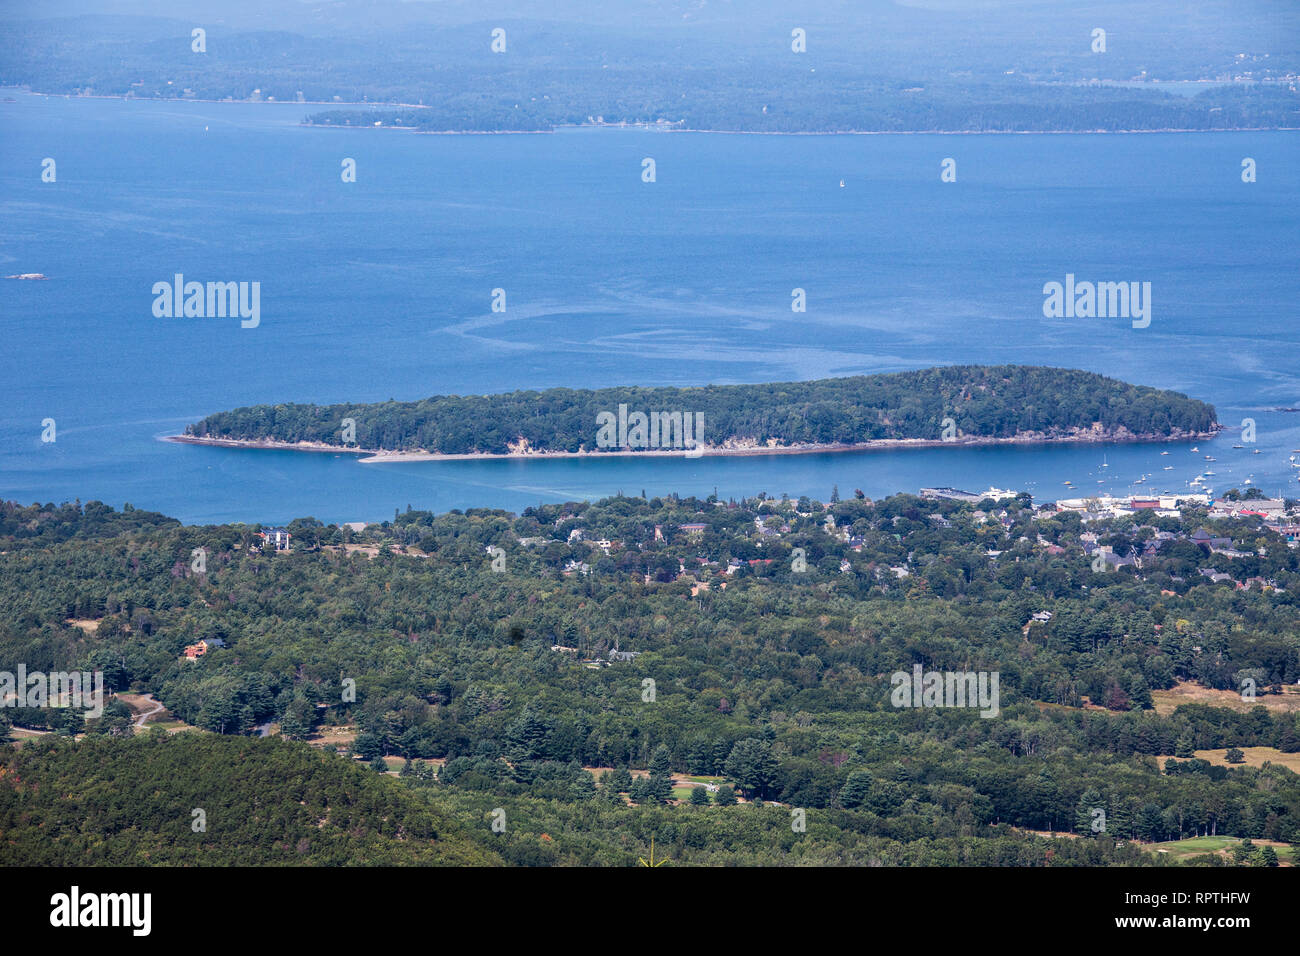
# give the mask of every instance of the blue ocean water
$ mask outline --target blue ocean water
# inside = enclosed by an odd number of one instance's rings
[[[46,97],[0,91],[0,274],[44,273],[49,281],[0,280],[0,497],[28,501],[98,500],[166,512],[188,521],[381,520],[400,508],[508,507],[613,494],[829,495],[832,487],[876,496],[933,485],[1015,487],[1045,500],[1084,491],[1185,490],[1213,453],[1216,490],[1246,483],[1300,497],[1290,456],[1300,443],[1300,408],[1300,132],[1190,134],[769,136],[589,129],[530,135],[422,135],[399,131],[301,128],[304,105],[184,103]],[[1233,431],[1200,446],[966,448],[758,458],[560,460],[361,464],[353,456],[211,449],[159,441],[210,412],[253,403],[401,399],[558,386],[759,382],[897,370],[942,364],[1009,362],[1079,367],[1213,401],[1227,425],[1254,418],[1258,443],[1233,451]],[[1070,273],[1082,280],[1152,282],[1152,324],[1138,330],[1126,319],[1044,319],[1042,285]],[[244,330],[237,319],[154,318],[152,286],[178,273],[195,280],[261,282],[261,325]],[[940,183],[940,161],[956,159],[958,182]],[[1241,182],[1242,158],[1256,160],[1258,182]],[[641,182],[642,158],[655,158],[657,182]],[[357,182],[340,181],[343,158],[356,159]],[[794,287],[806,289],[807,312],[790,311]],[[493,288],[506,289],[506,312],[490,311]],[[56,160],[57,182],[40,181],[44,158]],[[41,442],[43,419],[56,420],[57,441]]]

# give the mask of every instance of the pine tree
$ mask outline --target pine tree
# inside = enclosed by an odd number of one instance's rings
[[[1153,702],[1147,681],[1139,674],[1134,674],[1129,682],[1128,691],[1131,709],[1149,709],[1153,708]]]
[[[863,771],[855,771],[850,773],[840,793],[840,803],[843,807],[851,809],[861,806],[869,796],[873,778],[870,773]]]
[[[1094,788],[1088,788],[1081,796],[1077,806],[1074,831],[1086,836],[1104,836],[1109,828],[1100,791]],[[1102,810],[1101,814],[1097,814],[1096,810]]]

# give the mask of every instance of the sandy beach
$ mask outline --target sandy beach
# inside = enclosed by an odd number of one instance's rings
[[[1111,435],[1090,431],[1084,431],[1076,435],[1050,436],[1034,433],[1002,438],[976,437],[957,438],[949,441],[924,439],[883,439],[859,443],[775,445],[767,446],[750,443],[725,443],[720,446],[703,446],[697,449],[624,449],[574,452],[535,450],[494,453],[449,454],[421,451],[403,451],[342,446],[307,442],[290,443],[265,439],[255,440],[211,438],[185,435],[167,436],[164,440],[177,443],[241,449],[279,450],[358,455],[360,463],[390,463],[487,460],[568,459],[619,457],[644,457],[691,458],[733,456],[764,456],[864,452],[919,448],[1049,444],[1116,444],[1140,442],[1202,441],[1212,439],[1218,431],[1170,435]]]

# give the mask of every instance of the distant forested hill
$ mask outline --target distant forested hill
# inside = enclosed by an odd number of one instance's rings
[[[762,97],[745,97],[735,78],[718,74],[685,101],[668,80],[651,82],[652,90],[641,96],[623,95],[601,98],[560,90],[544,97],[487,98],[477,91],[463,91],[429,105],[376,109],[336,109],[312,112],[303,119],[308,126],[399,127],[428,131],[548,131],[562,126],[587,124],[598,115],[605,124],[637,124],[682,129],[775,133],[816,132],[973,132],[1183,130],[1203,131],[1294,127],[1300,114],[1300,96],[1281,84],[1209,88],[1193,97],[1176,96],[1151,89],[1036,83],[1019,80],[959,84],[940,82],[917,87],[910,82],[873,77],[828,86],[807,75],[793,77],[784,85],[763,90]],[[751,77],[751,85],[764,85],[759,77]],[[538,78],[550,88],[554,81]]]
[[[1178,393],[1132,385],[1084,371],[1024,366],[957,366],[908,372],[784,383],[676,388],[619,387],[596,390],[555,389],[484,396],[438,396],[420,401],[330,405],[294,404],[249,406],[210,416],[187,428],[187,435],[200,438],[317,443],[342,446],[342,419],[354,419],[356,447],[372,449],[417,450],[447,454],[504,453],[522,438],[535,450],[561,451],[596,450],[597,415],[626,405],[629,411],[703,413],[705,446],[717,446],[728,440],[786,445],[853,443],[889,439],[942,439],[945,418],[951,418],[962,437],[1000,440],[1020,436],[1065,437],[1100,423],[1103,438],[1136,435],[1162,437],[1210,431],[1217,424],[1213,406]]]
[[[1095,0],[931,5],[845,0],[793,6],[786,2],[700,4],[691,0],[632,4],[530,3],[408,2],[377,0],[363,4],[259,4],[257,10],[192,17],[160,3],[157,16],[72,16],[63,1],[0,10],[0,85],[27,85],[37,92],[151,98],[388,105],[382,112],[312,115],[317,125],[406,125],[428,130],[541,130],[589,122],[670,124],[686,128],[767,132],[822,131],[1226,129],[1296,127],[1300,100],[1293,82],[1300,60],[1294,41],[1300,14],[1290,0],[1260,0],[1246,16],[1229,0]],[[1171,81],[1202,81],[1208,88],[1192,99],[1164,92]],[[195,50],[191,31],[205,29],[202,53]],[[1107,30],[1104,51],[1092,33]]]
[[[17,749],[0,747],[0,860],[6,865],[66,866],[81,865],[493,865],[496,856],[471,844],[461,831],[398,783],[342,758],[280,739],[248,739],[193,733],[172,735],[158,732],[134,738],[45,739]],[[193,831],[194,809],[204,810],[206,831]]]

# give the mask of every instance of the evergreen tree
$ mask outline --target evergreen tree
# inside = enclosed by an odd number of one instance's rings
[[[666,745],[660,744],[654,749],[649,765],[650,776],[656,776],[671,777],[671,754]]]
[[[530,704],[525,706],[519,716],[506,730],[507,747],[506,752],[507,760],[515,761],[544,759],[549,756],[548,740],[550,733],[550,729],[546,721],[535,712]]]
[[[758,738],[750,738],[738,742],[733,748],[724,768],[727,775],[736,781],[738,786],[747,796],[766,797],[775,785],[778,767],[768,743]]]
[[[853,771],[848,777],[839,794],[840,805],[849,809],[861,806],[869,796],[873,779],[871,775],[864,771]]]
[[[1109,829],[1100,791],[1095,788],[1089,788],[1083,792],[1077,805],[1074,832],[1087,836],[1104,836]],[[1100,815],[1095,811],[1102,810]]]
[[[1233,862],[1239,865],[1244,863],[1252,856],[1254,849],[1254,843],[1249,839],[1244,839],[1232,849]]]
[[[1128,694],[1131,709],[1149,709],[1153,708],[1153,702],[1148,684],[1143,676],[1135,673],[1131,678],[1128,685]]]

